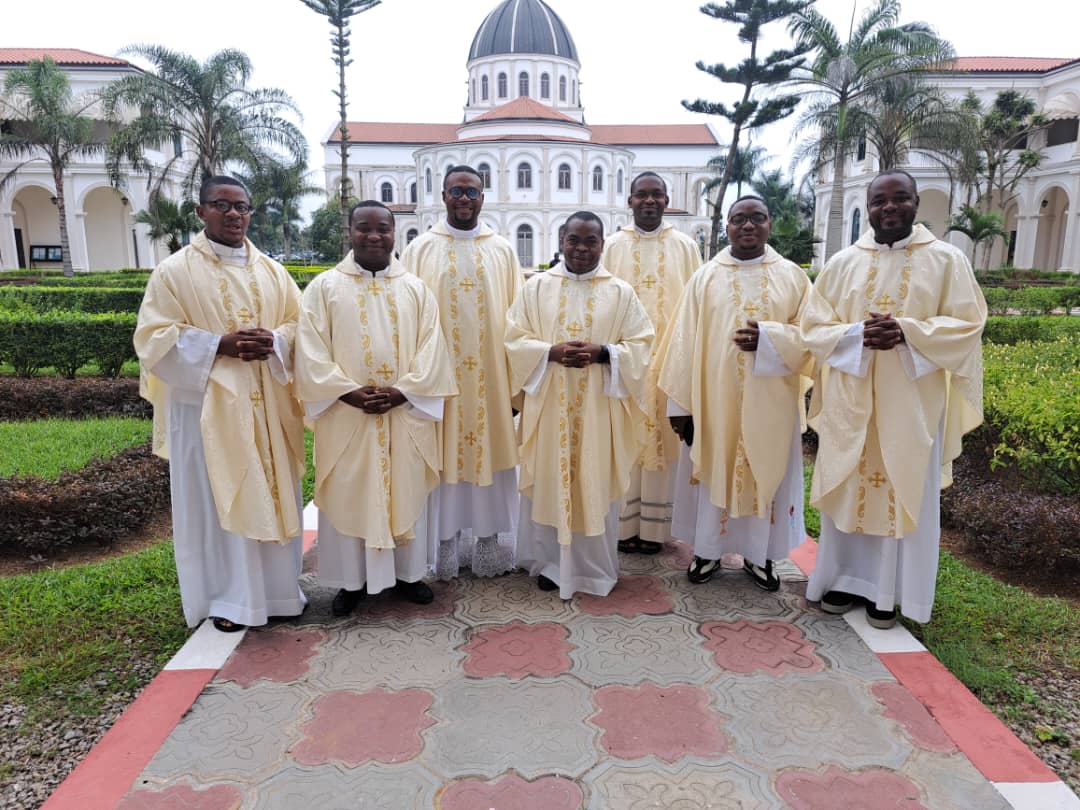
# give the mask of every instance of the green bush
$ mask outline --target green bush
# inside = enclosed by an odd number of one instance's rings
[[[988,319],[983,335],[984,343],[1010,345],[1020,342],[1039,342],[1054,341],[1064,336],[1071,336],[1073,340],[1080,340],[1080,318],[1074,318],[1026,316],[993,316]]]
[[[7,310],[27,308],[34,311],[65,310],[94,313],[111,312],[137,312],[143,297],[143,288],[121,287],[8,286],[0,288],[0,309]]]
[[[1069,310],[1080,305],[1080,286],[1036,286],[1004,287],[983,287],[983,291],[990,315],[1004,315],[1013,310],[1023,315],[1051,315],[1056,310],[1062,310],[1065,314],[1069,314]]]
[[[1043,493],[1080,494],[1080,345],[1074,336],[1064,335],[1054,341],[1017,343],[1013,345],[984,345],[984,408],[986,422],[995,442],[991,459],[991,468],[1007,467],[1016,470],[1023,479]]]
[[[79,275],[71,278],[62,277],[56,278],[51,277],[43,281],[42,286],[59,287],[94,288],[100,287],[109,288],[123,288],[144,289],[150,274],[148,270],[128,273],[96,273]]]
[[[136,322],[136,313],[28,312],[24,310],[7,312],[0,310],[0,363],[10,364],[20,376],[31,376],[44,367],[54,367],[64,376],[73,377],[80,367],[93,361],[106,376],[118,376],[125,361],[135,359],[132,337]]]

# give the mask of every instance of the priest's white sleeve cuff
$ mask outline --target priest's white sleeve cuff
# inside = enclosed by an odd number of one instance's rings
[[[684,409],[676,402],[669,397],[667,401],[666,414],[667,417],[676,417],[691,416],[692,414]]]
[[[859,322],[851,325],[827,359],[826,363],[837,370],[858,377],[864,377],[868,374],[871,357],[871,352],[863,347],[863,323]]]
[[[444,397],[432,397],[413,394],[405,394],[407,401],[406,407],[418,418],[437,422],[442,421],[444,410]]]
[[[604,382],[604,394],[611,398],[624,399],[630,396],[620,377],[618,360],[619,350],[616,345],[606,345],[609,356],[609,363],[603,368]]]
[[[221,336],[193,327],[187,327],[182,329],[176,343],[169,351],[150,371],[173,388],[204,392],[216,357]]]
[[[775,347],[767,331],[761,328],[759,323],[758,347],[754,354],[754,361],[751,375],[761,377],[778,377],[787,376],[792,373]]]
[[[330,409],[338,399],[327,399],[329,400],[309,401],[305,401],[303,404],[305,415],[308,419],[317,419]]]
[[[940,368],[907,343],[901,343],[896,346],[901,362],[906,374],[910,380],[916,380]]]
[[[522,391],[527,395],[536,395],[539,391],[541,385],[546,376],[549,362],[548,353],[545,353],[536,366],[523,386]]]
[[[274,331],[274,342],[273,346],[274,352],[266,361],[272,376],[279,384],[286,385],[292,381],[292,351],[288,340],[281,333]]]

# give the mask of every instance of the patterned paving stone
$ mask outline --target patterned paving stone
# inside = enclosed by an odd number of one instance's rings
[[[917,749],[905,764],[902,770],[911,780],[919,785],[927,798],[926,803],[931,808],[977,808],[981,810],[1010,810],[1010,805],[974,766],[967,758],[958,752],[943,754]]]
[[[591,685],[620,684],[632,685],[647,681],[661,685],[690,682],[704,682],[714,674],[709,655],[703,648],[695,624],[681,617],[671,615],[662,617],[640,616],[630,619],[617,616],[600,618],[583,617],[570,623],[570,640],[576,645],[571,654],[574,674]]]
[[[449,778],[478,774],[491,779],[513,768],[528,780],[553,773],[575,777],[590,768],[596,756],[594,741],[597,732],[583,722],[593,711],[588,689],[577,681],[564,676],[553,680],[529,679],[513,682],[500,678],[454,682],[438,691],[432,713],[441,722],[427,732],[425,760],[434,770]]]
[[[365,810],[430,810],[434,804],[439,781],[421,766],[368,764],[364,768],[346,771],[334,766],[310,767],[291,766],[282,770],[260,787],[258,799],[252,810],[342,810],[354,808]]]
[[[664,551],[659,555],[657,559],[661,566],[671,571],[679,571],[685,573],[693,557],[693,547],[689,544],[681,541],[673,540],[665,545]]]
[[[830,616],[818,610],[797,615],[793,623],[802,630],[805,637],[816,643],[816,652],[826,663],[829,669],[849,673],[863,680],[872,681],[893,680],[893,676],[880,660],[865,644],[841,616]]]
[[[735,740],[733,751],[747,760],[773,768],[817,766],[823,759],[852,769],[877,765],[898,769],[911,750],[910,746],[898,739],[891,724],[882,721],[880,705],[870,696],[863,683],[841,673],[823,672],[812,675],[774,677],[763,675],[722,677],[710,685],[718,710],[731,717],[753,718],[752,722],[733,722],[726,728]]]
[[[456,621],[445,617],[420,623],[388,620],[377,625],[352,625],[335,634],[312,664],[310,682],[328,690],[350,689],[364,691],[376,686],[399,688],[403,685],[434,688],[460,676],[463,653],[457,650],[466,640],[465,629]]]
[[[546,776],[531,782],[525,780],[514,772],[493,781],[485,781],[477,779],[465,779],[447,786],[439,795],[438,807],[442,810],[478,810],[482,808],[504,808],[516,810],[577,810],[581,807],[584,797],[580,787],[571,780],[556,776]]]
[[[649,575],[631,575],[620,577],[614,589],[606,596],[602,597],[586,594],[577,596],[577,605],[581,612],[595,616],[611,616],[616,615],[631,617],[644,614],[653,615],[670,613],[673,608],[672,598],[663,580],[658,577]]]
[[[571,603],[562,601],[555,593],[539,591],[535,578],[529,577],[521,571],[496,578],[463,577],[457,581],[463,592],[457,602],[455,615],[461,620],[474,625],[504,622],[514,620],[529,622],[549,621],[560,622],[568,620],[574,613]]]
[[[292,759],[303,765],[318,765],[337,761],[348,767],[355,767],[369,761],[388,763],[405,762],[418,756],[425,746],[420,732],[438,722],[427,713],[433,702],[431,692],[414,688],[395,691],[377,688],[361,694],[349,691],[332,692],[317,699],[313,706],[314,717],[301,727],[302,740],[292,749]]]
[[[673,765],[650,758],[639,763],[604,762],[584,779],[590,788],[589,810],[653,810],[660,807],[666,810],[768,810],[782,807],[770,790],[768,774],[756,772],[730,758],[685,760]]]
[[[574,647],[567,641],[568,631],[564,626],[552,623],[528,624],[518,621],[507,624],[487,627],[477,630],[462,651],[467,655],[464,667],[465,674],[474,677],[491,677],[501,675],[515,679],[529,676],[548,677],[558,675],[571,669],[571,660],[568,654]]]
[[[716,575],[709,582],[698,585],[691,584],[683,578],[682,583],[671,587],[676,604],[675,612],[695,620],[791,620],[798,614],[785,592],[786,584],[782,584],[780,592],[764,592],[752,583],[749,577],[740,571],[725,571]]]
[[[408,602],[401,598],[390,588],[362,601],[352,615],[354,621],[366,624],[387,619],[416,620],[444,617],[452,614],[457,593],[457,581],[442,582],[432,581],[428,583],[434,593],[434,601],[427,605],[419,605]]]
[[[776,781],[777,792],[792,810],[818,810],[822,808],[847,807],[870,810],[931,810],[923,801],[920,789],[903,775],[881,768],[868,768],[858,771],[848,771],[835,766],[828,766],[823,771],[788,769],[779,774]]]
[[[114,810],[235,810],[244,801],[244,792],[236,785],[216,785],[202,789],[197,789],[188,784],[175,784],[160,790],[148,789],[144,788],[131,791],[121,801]]]
[[[247,782],[260,773],[275,770],[288,748],[288,734],[303,705],[310,697],[295,685],[287,686],[263,683],[258,688],[246,690],[231,684],[210,685],[182,720],[144,771],[145,776],[166,778],[194,774],[202,783],[224,778]]]
[[[955,744],[933,717],[927,709],[908,689],[896,682],[881,682],[871,685],[871,693],[884,707],[883,716],[896,722],[915,745],[926,750],[942,753],[947,753],[957,750]]]
[[[815,644],[805,639],[800,629],[791,623],[771,621],[767,622],[754,622],[741,620],[734,622],[710,622],[701,626],[700,631],[706,639],[704,646],[713,653],[715,664],[722,669],[742,673],[762,672],[776,676],[788,673],[812,673],[824,670],[825,663],[815,652]]]
[[[327,637],[325,631],[314,629],[302,629],[290,627],[277,627],[272,629],[250,631],[217,675],[218,680],[231,680],[247,688],[261,679],[283,683],[299,680],[307,674],[310,666],[310,660]]]
[[[663,688],[649,683],[636,687],[610,686],[597,690],[593,699],[599,710],[590,721],[603,730],[601,745],[613,756],[623,759],[636,759],[652,755],[670,763],[688,754],[717,755],[729,750],[729,739],[722,730],[728,719],[714,710],[709,693],[702,687],[685,684]]]

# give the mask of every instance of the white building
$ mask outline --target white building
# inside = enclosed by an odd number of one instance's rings
[[[710,227],[702,191],[710,176],[704,164],[719,151],[719,142],[708,125],[591,125],[586,123],[579,85],[580,62],[572,37],[559,17],[543,0],[504,0],[483,20],[473,40],[467,61],[468,93],[462,121],[458,124],[358,122],[348,124],[350,181],[357,197],[378,199],[394,207],[400,247],[446,215],[440,194],[446,168],[463,163],[479,169],[485,180],[485,205],[480,219],[515,244],[520,261],[527,268],[547,263],[557,250],[557,229],[571,212],[585,208],[598,214],[609,231],[630,221],[627,203],[630,180],[640,171],[651,170],[663,177],[669,189],[668,221],[704,245]],[[326,187],[331,195],[340,188],[340,140],[336,124],[324,140]]]
[[[1023,178],[1005,212],[1005,229],[1010,235],[1008,243],[996,240],[986,262],[980,247],[977,264],[981,267],[998,267],[1006,262],[1018,268],[1080,271],[1080,140],[1077,135],[1080,118],[1080,59],[1005,57],[964,57],[956,60],[954,68],[931,78],[950,95],[960,99],[973,90],[986,109],[1000,91],[1018,90],[1033,100],[1037,108],[1053,120],[1050,127],[1033,137],[1029,147],[1045,155],[1041,165]],[[944,171],[928,157],[913,151],[905,168],[917,179],[920,195],[919,220],[925,222],[936,235],[942,238],[950,218],[965,201],[962,189],[950,189],[950,181]],[[878,169],[873,149],[861,149],[848,164],[844,201],[844,245],[849,244],[868,228],[865,200],[867,187]],[[832,171],[827,171],[815,189],[817,199],[815,230],[824,241],[828,215]],[[945,238],[970,253],[969,239],[955,232]]]
[[[153,245],[147,235],[147,227],[134,222],[134,214],[148,206],[147,175],[129,172],[126,187],[120,192],[110,185],[103,156],[71,163],[65,174],[64,185],[71,256],[75,271],[117,269],[127,267],[152,267],[168,253],[162,245]],[[20,169],[13,183],[0,196],[0,269],[61,267],[59,224],[55,203],[56,189],[48,162],[38,160]],[[66,48],[0,48],[0,88],[9,70],[22,67],[31,61],[49,56],[67,73],[75,99],[88,98],[111,82],[140,69],[122,59]],[[165,165],[168,156],[161,152],[147,151],[146,157],[155,167]],[[108,135],[108,125],[100,119],[95,122],[95,133],[103,139]],[[178,200],[179,189],[166,183],[165,194]],[[15,164],[0,160],[0,175],[6,174]],[[0,109],[0,127],[5,124]]]

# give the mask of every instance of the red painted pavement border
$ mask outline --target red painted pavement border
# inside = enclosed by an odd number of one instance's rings
[[[42,806],[42,810],[110,810],[116,806],[216,673],[213,669],[165,670],[157,675],[76,768]]]

